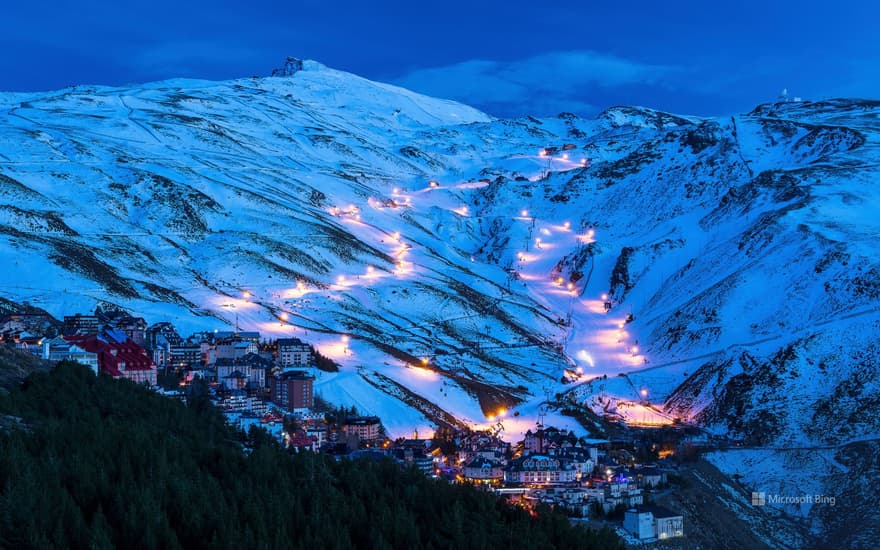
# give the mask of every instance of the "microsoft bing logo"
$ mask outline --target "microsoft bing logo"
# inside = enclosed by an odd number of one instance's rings
[[[751,497],[751,504],[754,506],[766,506],[766,496],[764,492],[752,492]]]

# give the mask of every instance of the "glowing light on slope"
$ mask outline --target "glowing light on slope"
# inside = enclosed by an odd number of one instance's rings
[[[255,309],[260,307],[259,305],[245,299],[234,298],[220,295],[212,297],[211,300],[215,308],[225,308],[231,311],[237,311]]]
[[[316,347],[321,354],[331,359],[338,360],[346,359],[355,355],[353,351],[349,347],[349,336],[343,336],[339,341],[324,343],[320,343]]]
[[[596,314],[606,314],[604,307],[604,300],[582,300],[582,302],[585,306],[587,311]]]
[[[591,367],[595,367],[595,363],[593,357],[585,350],[581,350],[575,355],[578,359],[587,363]]]
[[[595,230],[591,229],[582,235],[578,235],[578,240],[582,243],[587,244],[595,242]]]
[[[672,424],[672,421],[661,413],[644,404],[622,401],[617,402],[617,413],[622,416],[627,424],[639,426],[662,426]]]
[[[313,291],[313,290],[308,288],[302,281],[299,281],[294,288],[285,289],[279,293],[279,298],[286,299],[299,298]]]
[[[436,381],[440,379],[439,374],[429,369],[417,366],[409,365],[409,371],[421,378],[432,380]]]

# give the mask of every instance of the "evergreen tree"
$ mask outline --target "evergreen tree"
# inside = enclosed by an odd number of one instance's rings
[[[449,548],[622,548],[612,531],[593,532],[571,525],[565,517],[545,508],[534,517],[474,488],[428,479],[413,469],[403,469],[391,460],[337,461],[328,456],[309,453],[290,455],[261,429],[238,435],[226,425],[223,417],[210,403],[206,385],[195,384],[185,405],[127,381],[95,376],[80,364],[62,363],[52,372],[32,374],[20,388],[0,398],[0,419],[20,418],[22,422],[0,427],[0,548]],[[355,411],[338,409],[339,416]]]

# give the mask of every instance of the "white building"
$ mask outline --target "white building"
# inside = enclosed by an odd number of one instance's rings
[[[625,529],[640,539],[664,539],[683,536],[683,517],[661,506],[647,505],[630,509],[625,512],[624,523]]]
[[[465,465],[463,469],[463,476],[470,481],[477,483],[487,483],[500,482],[504,476],[503,466],[498,462],[480,457],[476,457]]]
[[[239,359],[250,353],[257,354],[259,350],[257,344],[251,341],[226,341],[217,344],[215,350],[215,360],[218,361],[221,359]]]
[[[309,365],[312,361],[312,351],[310,345],[303,342],[296,338],[284,338],[277,341],[278,353],[278,359],[282,366],[298,366]]]
[[[98,371],[98,354],[90,352],[74,344],[68,342],[59,336],[50,340],[43,340],[42,355],[43,359],[54,361],[69,360],[78,362],[87,366],[97,375]]]
[[[528,455],[512,461],[510,465],[505,469],[505,481],[513,483],[545,485],[571,483],[576,482],[576,471],[565,461],[543,455]]]
[[[228,389],[240,389],[249,388],[260,389],[265,387],[266,371],[269,367],[269,363],[254,353],[237,358],[219,358],[215,364],[218,382]]]

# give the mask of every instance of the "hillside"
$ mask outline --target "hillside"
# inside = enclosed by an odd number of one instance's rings
[[[26,377],[35,372],[44,372],[50,370],[51,364],[28,354],[14,350],[0,344],[0,395],[4,395],[18,387]]]
[[[80,365],[63,363],[50,373],[31,376],[20,390],[0,399],[0,413],[23,418],[23,427],[0,431],[0,547],[7,548],[451,548],[509,547],[520,542],[536,548],[619,548],[616,536],[612,532],[593,533],[571,525],[566,517],[544,508],[537,517],[474,488],[429,479],[414,469],[405,471],[391,461],[336,461],[330,456],[306,453],[291,456],[259,429],[247,436],[233,433],[203,394],[191,393],[188,406],[125,381],[96,376]]]

